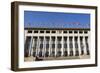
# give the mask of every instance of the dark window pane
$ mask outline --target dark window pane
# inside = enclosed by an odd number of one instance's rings
[[[64,56],[68,56],[68,52],[66,51],[64,51]]]
[[[81,55],[85,54],[84,53],[83,49],[82,51],[81,49]]]
[[[58,51],[57,54],[58,57],[61,56],[61,51]]]
[[[61,48],[61,44],[58,44],[57,47],[59,50]]]
[[[84,33],[88,33],[88,31],[84,31]]]
[[[69,46],[72,51],[73,46],[72,42],[71,44],[70,42]]]
[[[80,37],[80,41],[82,41],[83,37]]]
[[[29,29],[28,33],[32,33],[31,29],[30,31]]]
[[[67,31],[63,31],[63,33],[67,33]]]
[[[50,48],[49,47],[49,44],[46,44],[46,49]]]
[[[64,37],[64,41],[67,41],[67,37]]]
[[[78,43],[75,43],[75,48],[78,48]]]
[[[39,57],[42,57],[42,51],[39,52]]]
[[[44,33],[44,31],[40,31],[40,33]]]
[[[79,52],[80,51],[76,50],[75,56],[79,56]]]
[[[67,48],[67,43],[64,43],[64,48]]]
[[[70,51],[70,55],[68,56],[73,56],[73,51]]]
[[[34,31],[34,33],[38,33],[38,31]]]
[[[33,48],[36,49],[37,43],[37,37],[33,37],[34,39],[34,44]]]
[[[36,55],[36,52],[33,52],[33,57],[37,56]]]
[[[56,33],[56,31],[52,31],[52,33]]]
[[[78,33],[78,31],[74,31],[74,33]]]
[[[69,33],[72,33],[72,31],[69,31]]]
[[[83,33],[83,31],[79,31],[79,33]]]
[[[52,51],[52,56],[55,56],[55,51]]]
[[[55,48],[55,44],[52,44],[52,48]]]
[[[49,52],[47,51],[46,50],[45,56],[48,57],[49,56]]]
[[[43,44],[40,44],[40,49],[43,49]]]
[[[50,31],[46,31],[46,33],[50,33]]]

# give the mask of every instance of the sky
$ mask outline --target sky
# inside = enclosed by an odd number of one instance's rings
[[[90,28],[90,14],[76,13],[71,13],[57,12],[50,12],[36,11],[24,11],[24,27],[40,28]]]

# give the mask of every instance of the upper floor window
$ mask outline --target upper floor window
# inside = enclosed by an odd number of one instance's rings
[[[74,31],[74,33],[78,33],[78,31]]]
[[[56,31],[52,31],[52,33],[56,33]]]
[[[88,31],[84,31],[84,33],[88,33]]]
[[[32,33],[32,30],[28,30],[28,33]]]
[[[44,31],[40,31],[40,33],[44,33]]]
[[[83,33],[83,31],[79,31],[79,33]]]
[[[34,33],[38,33],[37,29],[36,31],[35,29]]]
[[[50,31],[46,31],[46,33],[50,33]]]
[[[67,33],[67,31],[63,31],[63,33]]]
[[[72,31],[69,31],[69,33],[72,33]]]

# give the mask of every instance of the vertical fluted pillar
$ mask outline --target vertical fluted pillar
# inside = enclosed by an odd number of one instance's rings
[[[49,57],[51,53],[51,37],[50,35],[49,44]]]
[[[80,36],[78,36],[78,45],[79,55],[81,55],[81,51],[80,42]]]
[[[33,37],[31,35],[31,38],[29,48],[29,56],[31,56],[32,46],[33,41]]]

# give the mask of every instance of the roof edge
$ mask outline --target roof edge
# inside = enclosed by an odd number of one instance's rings
[[[34,30],[32,29],[37,30],[90,30],[90,28],[24,28],[24,30]]]

